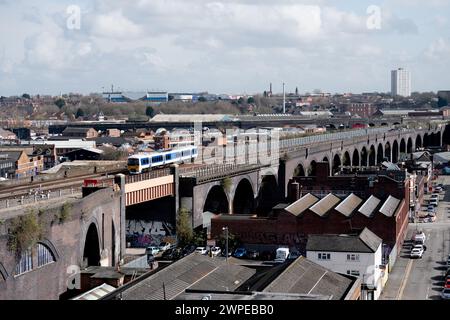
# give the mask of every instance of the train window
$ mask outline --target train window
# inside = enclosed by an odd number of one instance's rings
[[[152,161],[153,163],[157,163],[162,162],[163,158],[162,160],[162,156],[154,156],[152,159]]]
[[[128,165],[133,166],[139,165],[139,161],[138,159],[130,158],[132,159],[128,159]]]
[[[166,154],[166,160],[171,160],[172,158],[172,154]]]

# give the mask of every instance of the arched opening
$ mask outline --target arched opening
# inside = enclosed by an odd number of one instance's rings
[[[271,211],[274,206],[278,204],[279,198],[279,194],[278,187],[276,179],[274,175],[268,175],[263,178],[261,184],[257,199],[257,204],[256,213],[260,216],[267,216]]]
[[[300,163],[296,168],[294,171],[294,172],[293,176],[296,177],[302,176],[306,176],[305,170],[302,163]]]
[[[246,179],[242,179],[237,186],[233,200],[233,214],[250,214],[254,213],[255,206],[254,201],[254,196],[253,189],[250,182]]]
[[[412,138],[409,138],[407,144],[407,148],[406,150],[408,154],[411,154],[413,151],[413,142]]]
[[[423,141],[423,147],[426,148],[430,146],[430,140],[431,140],[429,135],[428,134],[427,132],[424,136]]]
[[[383,147],[381,143],[378,145],[377,154],[377,160],[376,164],[379,164],[383,162],[384,155],[383,148]]]
[[[333,130],[336,130],[336,126],[333,124],[328,124],[327,126],[326,124],[326,128]]]
[[[387,142],[385,146],[384,158],[383,160],[391,161],[391,147],[390,142]]]
[[[441,145],[449,145],[450,143],[450,125],[447,125],[445,128],[444,133],[443,131]]]
[[[375,166],[376,164],[376,151],[374,146],[373,144],[370,148],[369,155],[369,166]]]
[[[229,206],[228,199],[224,190],[222,186],[213,186],[209,192],[204,205],[203,212],[211,212],[216,214],[225,213],[229,213]]]
[[[422,139],[421,135],[418,135],[416,139],[416,150],[423,147],[422,143]]]
[[[353,167],[359,167],[360,165],[360,157],[359,152],[356,148],[353,153],[352,161]]]
[[[399,155],[399,146],[397,140],[395,140],[393,144],[392,151],[392,162],[394,163],[398,163]]]
[[[351,165],[351,160],[349,152],[345,152],[343,158],[342,162],[344,167],[350,167]]]
[[[308,176],[316,176],[317,174],[317,165],[316,161],[312,161],[308,170]]]
[[[363,147],[361,151],[361,166],[367,166],[368,164],[368,153],[366,147]]]
[[[373,123],[369,123],[369,127],[375,127],[375,124]]]
[[[112,262],[112,266],[115,266],[116,262],[116,258],[115,254],[116,250],[116,245],[115,228],[114,221],[111,221],[111,252]]]
[[[341,168],[341,160],[338,154],[337,153],[334,157],[333,162],[333,170],[332,168],[333,175],[336,173],[340,172]]]
[[[404,138],[402,138],[400,144],[400,154],[405,154],[407,152],[407,148],[406,143]]]
[[[432,138],[431,139],[431,146],[438,147],[440,147],[442,145],[441,142],[441,133],[439,132],[437,132],[431,135]]]
[[[100,266],[100,246],[98,232],[95,224],[92,222],[87,231],[83,257],[84,262],[87,263],[87,266]]]

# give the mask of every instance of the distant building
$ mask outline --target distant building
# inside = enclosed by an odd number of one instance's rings
[[[17,138],[16,134],[15,134],[12,132],[11,131],[0,128],[0,140],[16,140]]]
[[[156,104],[164,103],[169,101],[169,96],[167,92],[103,92],[103,98],[107,101],[113,103],[126,103],[138,101],[144,101]]]
[[[362,118],[370,118],[377,110],[377,108],[371,103],[350,103],[344,107],[344,112],[349,112],[353,115],[357,115],[361,117]]]
[[[32,154],[31,150],[24,148],[10,148],[6,149],[0,149],[0,159],[6,169],[3,173],[8,173],[7,178],[21,178],[34,176],[43,171],[44,165],[43,157],[39,155],[36,156]],[[10,165],[11,161],[14,165],[13,169]]]
[[[403,68],[399,68],[399,69],[391,71],[391,94],[394,96],[410,97],[411,95],[411,73]]]
[[[63,131],[62,135],[63,137],[84,138],[89,139],[98,137],[98,133],[95,129],[91,128],[75,127],[68,127]]]
[[[120,137],[121,135],[121,131],[117,129],[107,129],[107,136],[110,137]]]

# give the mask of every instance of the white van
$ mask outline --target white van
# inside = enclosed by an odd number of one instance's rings
[[[288,257],[290,253],[290,252],[289,248],[278,248],[276,251],[276,255],[275,262],[279,262],[281,263],[285,262]]]

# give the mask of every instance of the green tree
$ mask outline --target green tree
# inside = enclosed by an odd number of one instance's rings
[[[30,100],[31,98],[31,96],[29,94],[25,93],[22,95],[22,98]]]
[[[146,111],[147,112],[145,112],[148,117],[153,118],[155,113],[155,112],[153,108],[154,107],[148,106],[147,105]]]
[[[177,221],[177,228],[176,233],[177,231],[178,242],[179,246],[184,246],[192,242],[193,238],[193,232],[190,221],[190,216],[189,211],[185,208],[180,208],[179,213]]]
[[[228,248],[229,252],[231,252],[235,249],[239,247],[241,243],[237,237],[233,234],[229,232],[228,237]],[[226,244],[226,237],[225,232],[226,231],[222,232],[218,238],[216,238],[216,245],[221,248],[222,251],[225,252]]]
[[[247,100],[247,103],[250,104],[254,104],[255,103],[255,99],[253,97],[249,97]]]
[[[84,117],[85,115],[84,111],[82,110],[84,109],[79,108],[76,113],[75,118],[77,118]]]
[[[238,104],[243,104],[244,102],[244,100],[241,96],[238,100]]]
[[[60,109],[64,107],[66,104],[64,99],[60,98],[58,99],[54,102],[56,106]]]
[[[206,102],[207,101],[205,97],[202,96],[198,98],[198,101],[201,102]]]

